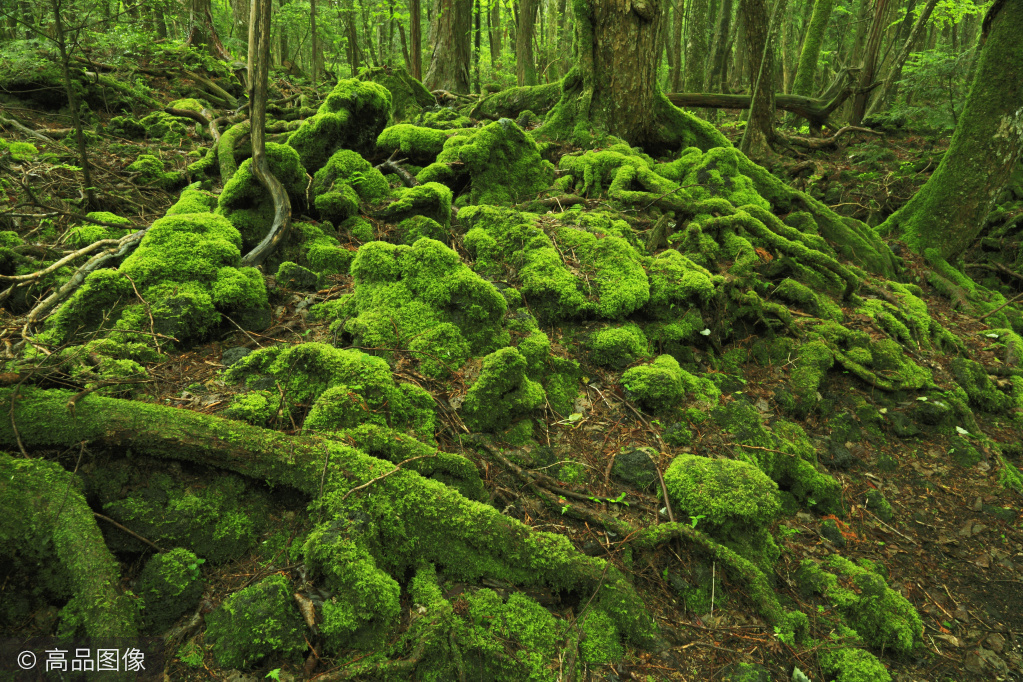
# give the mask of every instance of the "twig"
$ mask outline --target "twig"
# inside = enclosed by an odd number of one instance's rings
[[[0,281],[20,282],[24,282],[41,278],[57,270],[62,267],[67,263],[98,249],[119,244],[120,239],[106,239],[95,242],[64,257],[42,270],[27,274],[21,275],[12,275],[8,276],[0,275]]]
[[[93,512],[96,517],[104,520],[137,539],[155,549],[160,553],[166,553],[164,549],[142,536],[127,528],[109,517],[97,512]]]
[[[0,116],[0,124],[12,127],[25,134],[45,142],[52,143],[55,141],[54,140],[46,136],[23,125],[17,121]]]
[[[244,329],[239,325],[231,318],[225,314],[223,316],[236,327],[247,336],[252,342],[261,347],[261,345],[258,340],[253,337],[249,332]]]
[[[1020,294],[1015,297],[1007,301],[1003,304],[997,308],[977,318],[980,322],[986,318],[999,312],[1011,304],[1023,299],[1023,294]]]
[[[424,455],[411,458],[405,460],[396,465],[394,469],[363,484],[349,490],[341,499],[342,504],[353,492],[365,489],[375,483],[380,481],[401,470],[403,466],[414,461],[424,459],[437,457],[437,452],[429,455]]]
[[[136,295],[142,302],[146,310],[150,323],[150,332],[153,338],[154,344],[158,353],[162,355],[164,354],[160,348],[160,347],[155,330],[155,323],[150,306],[146,300],[141,295],[137,288],[133,279],[126,273],[122,272],[132,285],[134,291]]]

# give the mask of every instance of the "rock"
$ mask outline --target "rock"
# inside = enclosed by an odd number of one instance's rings
[[[857,458],[853,455],[852,451],[843,443],[832,441],[829,446],[827,454],[828,458],[827,464],[831,468],[843,470],[847,470],[855,463]]]
[[[222,353],[221,364],[228,366],[232,365],[242,358],[250,354],[253,350],[240,346],[227,349]]]
[[[254,307],[252,308],[246,308],[233,311],[230,316],[232,320],[245,330],[259,332],[266,330],[271,326],[273,317],[272,312],[269,308],[263,307]]]
[[[993,651],[1000,654],[1004,649],[1006,642],[1005,637],[998,633],[993,633],[985,639],[985,645]]]
[[[952,408],[944,402],[936,401],[921,401],[917,406],[913,412],[912,417],[917,423],[930,426],[936,426],[941,425],[953,416]]]
[[[658,454],[650,447],[640,447],[627,450],[617,455],[612,470],[612,475],[618,479],[641,490],[649,489],[657,480],[657,469],[655,464]]]
[[[320,279],[318,274],[306,268],[289,261],[284,261],[279,267],[276,278],[278,285],[290,289],[314,289],[318,288]]]
[[[834,520],[829,519],[822,522],[820,528],[820,534],[837,547],[846,547],[846,539],[841,532]]]
[[[896,437],[905,439],[917,436],[921,434],[921,430],[906,414],[897,412],[890,415],[890,427],[892,432]]]

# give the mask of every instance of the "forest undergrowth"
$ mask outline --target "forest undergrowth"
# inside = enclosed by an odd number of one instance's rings
[[[277,78],[272,89],[267,157],[293,202],[293,232],[261,273],[239,259],[261,240],[274,208],[249,170],[245,116],[232,113],[240,86],[228,69],[174,71],[156,55],[139,65],[146,88],[82,82],[95,116],[88,146],[101,212],[81,208],[79,162],[65,116],[43,97],[6,97],[0,156],[0,237],[5,363],[1,377],[3,506],[27,511],[0,526],[0,547],[15,559],[1,570],[0,629],[4,636],[142,634],[165,637],[169,679],[221,679],[231,670],[283,679],[790,680],[795,667],[814,681],[1016,679],[1023,675],[1023,537],[1022,253],[1023,176],[1018,172],[963,264],[918,256],[872,229],[908,200],[941,159],[942,140],[903,129],[849,137],[835,148],[759,167],[731,148],[691,149],[656,159],[611,138],[585,150],[546,140],[541,116],[526,107],[477,120],[485,102],[447,108],[400,70],[377,69],[321,92]],[[730,114],[716,123],[730,137],[744,125]]]

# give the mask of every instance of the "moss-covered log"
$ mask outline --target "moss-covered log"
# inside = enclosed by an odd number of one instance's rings
[[[0,425],[0,443],[9,448],[18,447],[14,423],[27,449],[77,446],[83,442],[117,448],[130,447],[134,453],[222,468],[275,485],[286,485],[319,499],[327,518],[312,534],[306,548],[316,573],[340,590],[352,580],[370,579],[390,584],[418,566],[431,563],[450,577],[470,582],[489,578],[525,587],[542,587],[604,613],[624,640],[649,647],[656,639],[656,628],[636,592],[621,573],[601,559],[590,558],[576,551],[565,537],[536,531],[484,504],[470,500],[446,484],[425,477],[408,466],[394,472],[395,465],[333,440],[307,436],[293,436],[188,411],[91,395],[79,400],[69,412],[70,391],[23,389],[19,397],[10,389],[0,391],[0,404],[13,405],[13,419]],[[379,628],[389,609],[371,599],[370,612],[359,614],[368,627]],[[434,460],[421,459],[424,474]],[[356,518],[367,520],[353,525]]]
[[[528,110],[541,116],[553,108],[561,98],[562,86],[561,80],[553,83],[535,86],[527,86],[510,88],[493,94],[483,99],[473,107],[470,113],[470,117],[478,119],[484,118],[496,120],[503,118],[515,119],[524,111]]]

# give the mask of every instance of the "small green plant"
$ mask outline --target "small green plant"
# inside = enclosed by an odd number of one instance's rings
[[[776,636],[780,642],[790,647],[795,645],[795,632],[787,632],[779,626],[774,626],[774,631]]]
[[[280,678],[281,669],[279,668],[269,671],[265,676],[265,678],[270,678],[279,682]]]
[[[689,521],[691,528],[695,529],[700,521],[706,517],[706,515],[694,515],[696,516],[691,516]]]

